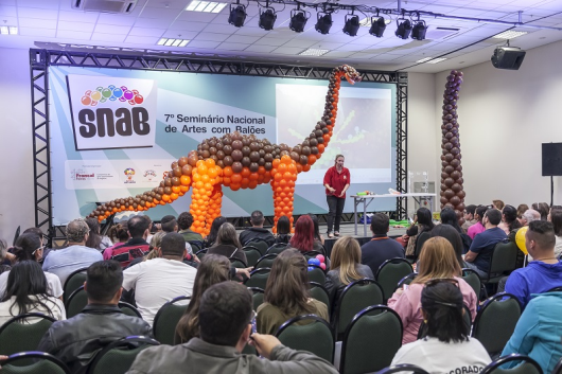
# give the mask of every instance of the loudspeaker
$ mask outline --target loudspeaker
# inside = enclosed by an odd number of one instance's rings
[[[562,176],[562,143],[542,143],[542,176]]]
[[[501,69],[514,70],[518,70],[523,62],[526,52],[516,47],[499,47],[495,49],[494,54],[491,58],[492,63],[495,68]]]

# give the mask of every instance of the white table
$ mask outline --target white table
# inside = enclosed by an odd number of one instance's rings
[[[363,204],[364,236],[367,236],[367,228],[366,211],[368,206],[374,199],[381,198],[397,198],[412,197],[417,203],[421,205],[422,200],[429,200],[431,213],[435,211],[435,201],[436,193],[405,193],[403,194],[391,194],[369,195],[355,195],[349,196],[354,199],[354,213],[355,231],[355,235],[357,235],[357,226],[358,222],[357,213],[357,207],[359,204]]]

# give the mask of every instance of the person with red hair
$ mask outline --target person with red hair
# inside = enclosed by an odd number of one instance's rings
[[[315,240],[314,233],[315,233],[313,219],[308,215],[304,215],[299,217],[295,225],[295,230],[294,234],[289,242],[290,246],[297,249],[302,253],[306,255],[306,252],[315,251],[325,255],[325,249],[319,241]],[[326,264],[329,266],[329,263]]]

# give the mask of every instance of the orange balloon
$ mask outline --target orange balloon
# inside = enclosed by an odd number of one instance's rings
[[[208,183],[211,179],[208,174],[205,174],[201,176],[201,181],[205,183]]]
[[[301,164],[297,164],[296,166],[298,174],[299,172],[300,174],[303,170],[303,168]]]
[[[187,186],[191,184],[191,179],[190,177],[186,175],[182,175],[180,178],[180,181],[181,185]]]
[[[259,176],[258,173],[252,173],[249,175],[249,179],[252,180],[258,180]]]
[[[177,193],[176,194],[180,192],[180,190],[179,186],[173,186],[172,189],[173,193]]]
[[[225,186],[229,186],[231,182],[231,178],[227,177],[223,178],[223,183]]]
[[[175,200],[179,197],[177,193],[172,193],[170,196],[171,199],[174,200]]]
[[[164,194],[162,195],[162,199],[165,203],[166,202],[170,201],[170,196],[166,194]]]
[[[231,177],[233,174],[232,168],[230,166],[226,166],[224,169],[224,176],[227,177]]]
[[[218,176],[218,172],[216,168],[217,167],[212,167],[214,168],[209,168],[208,172],[208,176],[211,178],[216,178]]]
[[[318,144],[317,147],[320,153],[323,153],[325,149],[325,148],[324,144]]]
[[[256,180],[250,180],[248,184],[248,188],[253,189],[257,187],[258,183]]]
[[[310,170],[311,166],[310,164],[307,164],[303,166],[303,169],[305,172]]]
[[[205,160],[205,163],[208,168],[213,168],[215,165],[215,161],[211,158],[209,158]]]
[[[286,172],[283,174],[283,178],[286,182],[288,180],[292,180],[293,178],[293,174],[289,173],[291,172]]]
[[[292,162],[292,160],[290,156],[289,155],[285,155],[281,157],[281,161],[285,164],[288,164]]]
[[[231,184],[230,187],[232,191],[236,191],[240,189],[240,184],[238,183],[234,184]]]
[[[241,182],[242,189],[243,188],[247,188],[249,183],[249,179],[247,178],[243,178]]]
[[[324,133],[323,138],[325,142],[329,142],[330,138],[330,135],[329,134],[325,134]]]
[[[279,182],[282,178],[282,174],[278,173],[277,172],[274,176],[275,181]]]
[[[242,177],[247,178],[249,177],[251,173],[248,167],[243,167],[242,171],[241,173]]]
[[[192,174],[193,182],[197,182],[201,181],[201,174],[193,172],[195,173]]]
[[[265,174],[266,171],[264,166],[259,166],[258,169],[258,174],[262,175]]]
[[[317,161],[317,159],[316,155],[310,154],[308,157],[308,164],[312,165],[313,164]]]
[[[242,180],[242,176],[239,174],[233,174],[231,178],[231,184],[239,184]]]
[[[277,171],[278,172],[282,174],[286,172],[287,170],[287,165],[284,163],[283,163],[278,166]],[[283,157],[285,157],[284,155]]]
[[[189,191],[189,187],[184,185],[181,185],[180,188],[180,192],[184,194]]]
[[[274,159],[272,162],[273,168],[277,168],[279,166],[280,162],[280,160],[278,159]]]
[[[292,163],[287,165],[287,171],[293,174],[296,174],[297,172],[297,168],[294,162]]]

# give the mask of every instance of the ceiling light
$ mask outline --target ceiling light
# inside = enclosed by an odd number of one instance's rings
[[[247,14],[244,5],[238,3],[236,4],[230,4],[230,14],[228,20],[228,22],[236,27],[242,27],[244,24]],[[232,6],[235,5],[235,7]]]
[[[411,22],[409,20],[405,19],[397,19],[397,28],[395,32],[396,36],[402,39],[407,39],[409,36],[412,30]]]
[[[18,27],[14,26],[2,25],[4,26],[0,26],[0,34],[3,35],[17,35],[18,33]]]
[[[178,47],[182,41],[181,39],[176,39],[172,44],[173,47]]]
[[[416,61],[416,63],[423,63],[428,61],[432,59],[432,57],[426,57],[424,58],[423,58],[419,60]]]
[[[432,64],[436,64],[441,62],[447,59],[448,58],[436,58],[434,59],[433,59],[427,62],[427,63]]]
[[[377,18],[375,17],[369,17],[362,19],[360,22],[360,26],[363,27],[370,27],[372,23],[372,18]],[[391,23],[392,21],[390,18],[389,19],[385,19],[384,22],[387,25]]]
[[[508,31],[503,32],[494,36],[493,37],[493,38],[504,39],[512,39],[527,34],[527,32],[521,31],[508,30]]]
[[[18,27],[13,26],[9,26],[9,34],[12,35],[17,35],[18,33]]]
[[[219,4],[217,3],[211,2],[210,1],[208,5],[203,11],[203,12],[210,13],[211,13],[214,8]]]
[[[157,43],[158,46],[175,47],[185,47],[189,42],[189,40],[182,39],[168,38],[160,38],[158,42]]]
[[[299,55],[306,56],[321,56],[329,52],[329,50],[317,49],[308,49],[300,53],[299,54]]]
[[[355,15],[351,15],[349,14],[345,16],[345,23],[342,31],[346,34],[352,36],[356,36],[360,26],[359,21],[359,16]]]
[[[8,26],[0,26],[0,34],[4,35],[8,35],[9,34],[9,30]]]
[[[207,6],[210,3],[206,1],[200,1],[198,6],[196,7],[194,11],[198,12],[202,12]]]
[[[276,10],[270,7],[265,7],[267,8],[262,8],[260,11],[259,20],[259,24],[258,22],[259,27],[267,31],[272,30],[275,22],[277,18]]]
[[[164,44],[164,46],[172,46],[173,42],[174,44],[175,39],[168,39]]]
[[[379,17],[375,20],[376,17],[371,17],[371,26],[369,32],[370,34],[379,38],[382,37],[386,28],[387,20],[386,21],[384,17]]]
[[[307,22],[310,16],[310,13],[304,11],[297,8],[291,11],[291,18],[289,26],[292,31],[299,33],[303,32]]]
[[[315,26],[316,31],[324,35],[328,34],[331,27],[333,23],[331,13],[325,13],[319,12],[317,15],[317,22]]]
[[[160,45],[164,45],[167,40],[166,38],[161,38],[157,43],[157,45],[162,46]]]
[[[428,27],[426,25],[425,21],[421,20],[418,20],[413,27],[411,34],[411,38],[413,39],[420,40],[424,40],[425,38],[426,32]]]
[[[180,44],[179,43],[179,47],[185,47],[189,42],[189,40],[182,40]]]
[[[210,13],[218,13],[228,4],[226,3],[219,2],[205,1],[193,0],[185,9],[187,11],[203,12]]]

